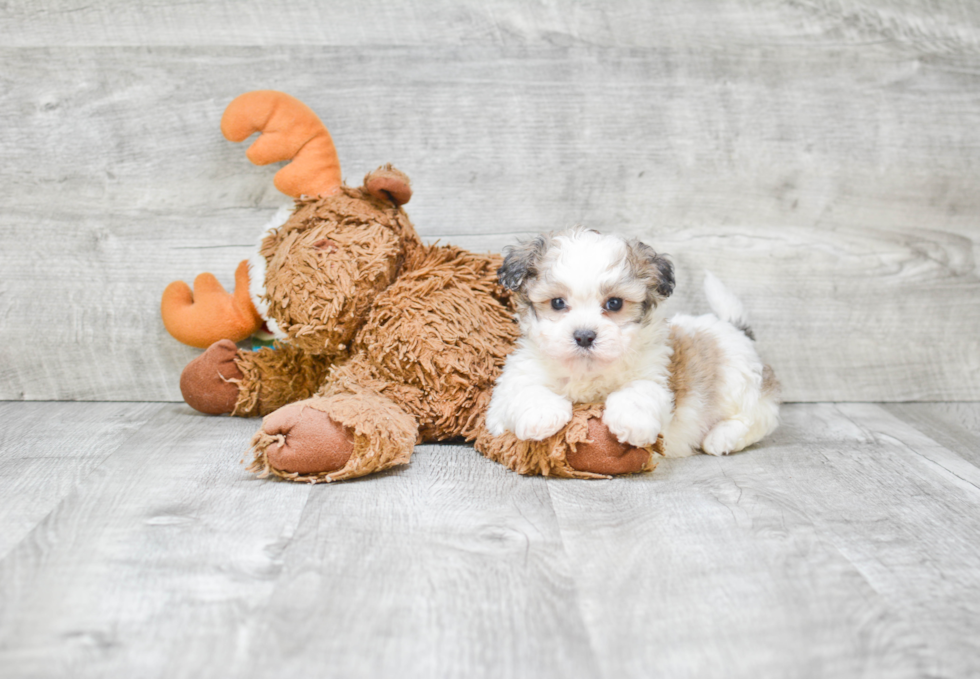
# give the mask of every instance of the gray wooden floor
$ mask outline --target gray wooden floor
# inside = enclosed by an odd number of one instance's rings
[[[180,403],[24,403],[0,402],[0,676],[5,677],[631,677],[963,677],[980,674],[980,404],[802,404],[785,406],[784,425],[764,446],[729,458],[700,457],[662,462],[653,474],[593,483],[517,476],[462,446],[420,446],[411,465],[376,477],[328,487],[255,480],[238,463],[256,421],[199,416]]]

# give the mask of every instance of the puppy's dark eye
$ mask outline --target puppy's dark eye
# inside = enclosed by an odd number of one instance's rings
[[[616,297],[612,297],[607,300],[604,305],[604,309],[613,312],[621,310],[623,305],[623,299]]]
[[[566,301],[562,298],[553,298],[550,303],[553,310],[559,311],[566,309]]]

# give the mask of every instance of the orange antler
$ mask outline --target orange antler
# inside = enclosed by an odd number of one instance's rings
[[[200,348],[206,348],[219,339],[229,339],[236,342],[243,340],[261,328],[263,321],[250,300],[248,263],[246,259],[240,263],[236,271],[236,285],[234,294],[229,294],[211,273],[202,273],[195,279],[193,292],[183,281],[171,282],[164,291],[161,303],[161,313],[165,327],[172,336],[184,344]]]
[[[315,196],[331,193],[341,185],[342,180],[339,162],[332,139],[325,126],[310,108],[290,95],[273,90],[257,90],[240,95],[229,104],[222,117],[221,128],[223,135],[231,141],[241,142],[255,132],[262,133],[245,154],[254,164],[261,165],[287,160],[293,160],[275,175],[274,184],[281,192],[297,198],[302,195]]]

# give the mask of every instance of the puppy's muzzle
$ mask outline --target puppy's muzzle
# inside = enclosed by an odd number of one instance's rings
[[[578,329],[573,333],[573,337],[576,343],[579,347],[587,349],[591,347],[595,340],[596,336],[596,331],[585,329]]]

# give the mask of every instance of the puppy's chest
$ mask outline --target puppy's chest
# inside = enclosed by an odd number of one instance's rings
[[[594,376],[582,377],[567,376],[554,378],[548,386],[555,393],[568,399],[573,403],[602,403],[612,393],[624,386],[626,381],[623,375],[607,375],[602,374]]]

